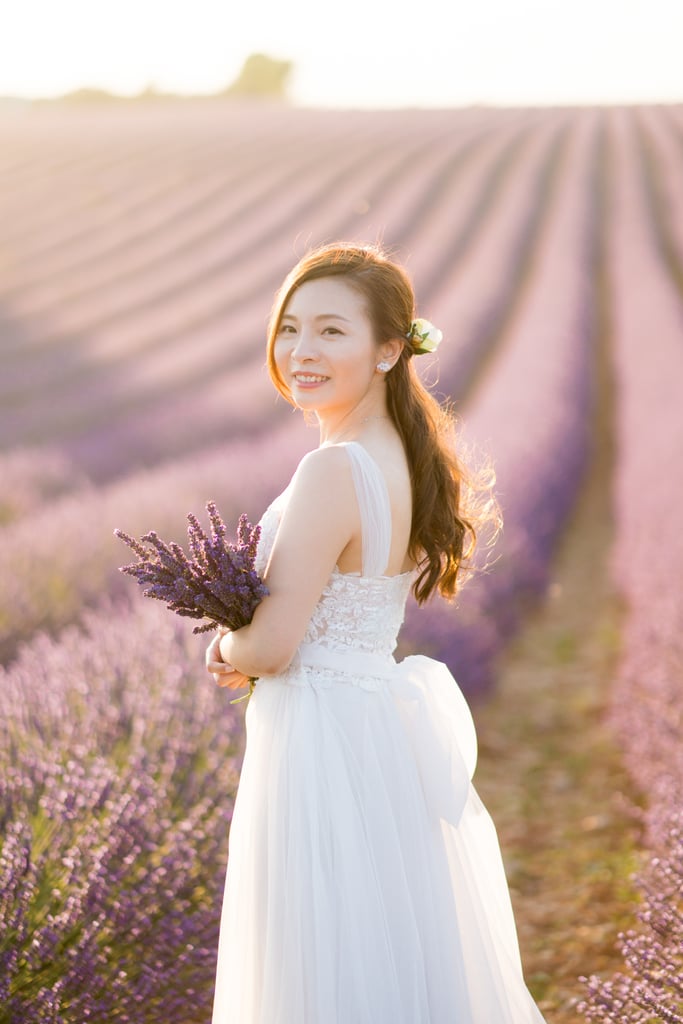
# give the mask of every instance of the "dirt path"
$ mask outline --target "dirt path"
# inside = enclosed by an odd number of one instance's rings
[[[611,432],[613,394],[605,340],[595,358],[598,394],[593,457],[575,510],[565,532],[552,569],[547,600],[532,613],[523,632],[502,660],[495,697],[474,710],[480,743],[480,758],[475,782],[496,823],[509,879],[527,981],[550,1024],[567,1024],[583,1020],[575,1008],[585,992],[577,977],[595,972],[607,976],[623,965],[615,945],[618,932],[632,923],[633,890],[629,878],[638,865],[636,846],[638,830],[626,806],[636,799],[605,719],[619,643],[621,607],[608,578],[607,561],[612,532],[610,482],[613,447]]]

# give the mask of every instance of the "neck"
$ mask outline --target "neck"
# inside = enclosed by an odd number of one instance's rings
[[[362,409],[356,408],[333,421],[319,417],[320,435],[320,447],[337,443],[344,440],[352,440],[361,434],[365,425],[370,421],[388,420],[389,416],[386,408],[379,407]]]

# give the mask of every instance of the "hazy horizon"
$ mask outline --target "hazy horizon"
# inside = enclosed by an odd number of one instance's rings
[[[7,14],[0,44],[0,95],[6,98],[51,99],[81,89],[102,89],[118,96],[136,96],[148,89],[198,97],[222,91],[234,80],[248,55],[259,52],[294,64],[287,97],[294,105],[371,107],[572,105],[673,102],[683,101],[683,69],[678,41],[683,37],[683,6],[673,11],[666,0],[602,0],[598,7],[587,0],[564,3],[521,0],[513,5],[497,0],[481,0],[476,7],[458,2],[446,8],[441,0],[422,0],[418,21],[389,3],[348,0],[343,10],[322,8],[312,0],[296,0],[286,7],[269,2],[244,8],[237,14],[220,0],[197,0],[193,5],[129,0],[94,6],[86,0],[60,0],[47,9],[40,0],[27,0]]]

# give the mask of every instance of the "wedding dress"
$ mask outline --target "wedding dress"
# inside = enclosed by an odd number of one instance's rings
[[[229,854],[219,943],[213,1024],[538,1024],[544,1020],[525,986],[508,890],[495,829],[471,782],[476,760],[476,736],[468,704],[445,665],[418,654],[397,663],[392,657],[414,573],[384,576],[392,538],[389,499],[381,469],[361,444],[347,441],[362,523],[362,573],[332,572],[293,661],[284,673],[259,678],[246,710],[246,748],[229,837]],[[262,516],[257,569],[263,573],[291,483]]]

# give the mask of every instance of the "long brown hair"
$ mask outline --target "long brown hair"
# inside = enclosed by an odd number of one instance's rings
[[[418,604],[423,604],[437,588],[442,597],[453,598],[461,582],[464,568],[470,573],[476,568],[469,562],[482,526],[493,526],[492,542],[500,527],[500,512],[492,491],[495,475],[489,463],[469,472],[455,452],[455,418],[449,406],[440,404],[423,385],[413,365],[414,349],[406,340],[416,311],[412,284],[405,270],[376,247],[333,244],[320,247],[306,254],[290,272],[276,295],[268,329],[267,362],[271,378],[278,391],[293,405],[292,394],[278,372],[273,349],[283,315],[294,291],[306,281],[340,275],[365,298],[377,345],[394,338],[405,341],[400,357],[386,376],[388,410],[402,440],[407,455],[412,487],[412,522],[408,553],[421,570],[412,588]]]

